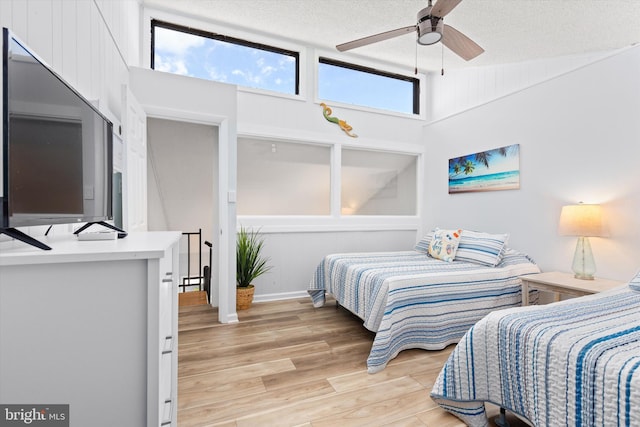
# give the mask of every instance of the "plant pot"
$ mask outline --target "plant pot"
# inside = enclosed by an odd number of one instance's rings
[[[253,300],[254,294],[254,285],[250,285],[247,287],[236,287],[236,310],[244,310],[250,308]]]

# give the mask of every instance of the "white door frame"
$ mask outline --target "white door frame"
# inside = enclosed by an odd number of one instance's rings
[[[137,100],[127,85],[123,85],[121,94],[123,110],[121,119],[124,137],[124,151],[123,196],[123,229],[129,232],[147,230],[147,186],[146,182],[147,166],[147,149],[146,122],[147,116],[145,110]]]
[[[175,121],[179,121],[214,126],[218,128],[218,235],[214,237],[218,261],[218,320],[222,323],[235,323],[239,321],[235,307],[235,271],[236,209],[234,191],[230,190],[232,185],[235,181],[237,134],[235,122],[226,116],[218,116],[189,111],[145,105],[144,107],[147,117]]]

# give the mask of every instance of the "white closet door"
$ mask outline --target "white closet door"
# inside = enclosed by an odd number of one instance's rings
[[[126,176],[124,180],[127,184],[123,190],[123,218],[123,223],[125,231],[147,231],[147,161],[146,114],[143,108],[137,101],[127,86],[123,84],[122,95],[123,116],[121,120],[124,127],[123,131],[126,149]]]

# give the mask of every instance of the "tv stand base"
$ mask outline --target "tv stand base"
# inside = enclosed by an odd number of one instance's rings
[[[84,225],[74,232],[74,234],[78,234],[95,224],[97,224],[118,232],[118,238],[123,238],[127,236],[128,234],[127,232],[115,226],[104,221],[97,221],[93,222],[89,222]]]
[[[30,236],[21,231],[14,228],[0,228],[0,234],[4,234],[12,238],[28,244],[36,247],[43,250],[51,250],[51,248],[45,244]]]

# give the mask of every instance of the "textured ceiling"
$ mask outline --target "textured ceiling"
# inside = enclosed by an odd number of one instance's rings
[[[443,61],[446,68],[512,63],[536,59],[616,49],[640,42],[640,0],[464,0],[446,17],[445,22],[465,34],[485,49],[484,53],[468,63],[440,45],[417,47],[417,66],[422,70],[440,70]],[[142,0],[144,5],[166,11],[175,11],[190,17],[205,19],[214,23],[329,49],[337,53],[335,45],[377,33],[415,24],[417,11],[427,6],[427,0]],[[394,39],[355,49],[336,58],[360,58],[380,60],[413,69],[416,59],[415,35],[407,34]]]

